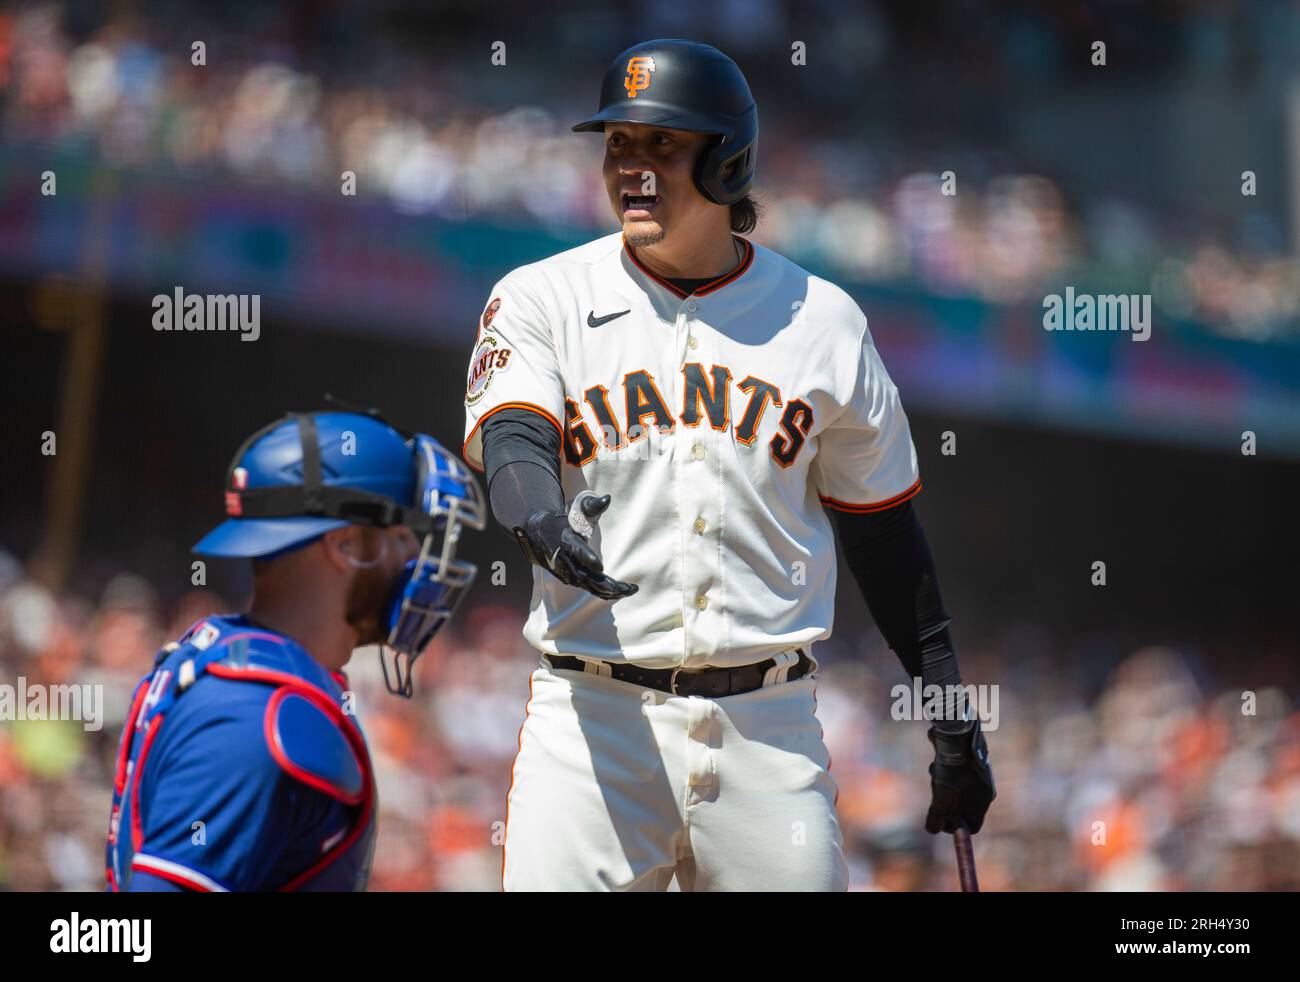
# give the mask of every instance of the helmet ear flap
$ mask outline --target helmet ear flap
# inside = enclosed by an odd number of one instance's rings
[[[727,156],[726,137],[719,134],[701,153],[695,168],[695,184],[703,196],[714,203],[729,206],[743,198],[751,183],[754,170],[755,143],[751,142]]]
[[[732,173],[721,177],[731,199],[738,200],[747,193],[752,183],[756,165],[757,143],[752,141],[723,163],[722,171],[734,166]]]
[[[705,142],[701,151],[697,158],[694,170],[693,181],[700,194],[713,203],[719,204],[713,188],[709,187],[708,175],[713,172],[712,165],[713,160],[725,137],[718,133]]]

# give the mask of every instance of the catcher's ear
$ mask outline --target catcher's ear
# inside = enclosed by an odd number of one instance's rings
[[[326,556],[331,565],[344,570],[352,568],[349,560],[356,555],[358,527],[350,525],[327,532],[321,537]]]

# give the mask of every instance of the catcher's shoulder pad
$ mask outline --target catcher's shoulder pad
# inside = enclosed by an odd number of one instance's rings
[[[363,798],[365,768],[345,730],[350,724],[337,707],[324,701],[315,693],[305,687],[287,685],[277,689],[267,704],[264,727],[271,754],[284,771],[300,782],[349,805],[359,804]]]

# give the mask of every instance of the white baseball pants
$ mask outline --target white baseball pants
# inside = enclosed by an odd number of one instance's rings
[[[508,792],[502,876],[506,891],[665,891],[675,874],[682,891],[846,891],[848,871],[835,809],[837,789],[815,711],[816,674],[719,699],[675,696],[590,672],[551,669],[545,658],[530,680],[530,695]]]

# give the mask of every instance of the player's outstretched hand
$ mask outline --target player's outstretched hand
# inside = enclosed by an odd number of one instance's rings
[[[963,822],[973,835],[981,829],[988,807],[996,796],[994,778],[988,762],[988,748],[977,717],[960,731],[942,730],[932,726],[927,734],[935,749],[935,759],[929,769],[932,787],[932,801],[926,820],[926,831],[930,833],[955,832]]]
[[[614,600],[634,594],[639,589],[636,585],[615,580],[603,572],[603,563],[587,541],[599,517],[610,504],[610,495],[598,496],[588,491],[580,494],[565,512],[539,511],[529,516],[522,529],[514,530],[528,559],[547,570],[563,583],[583,589],[602,599]]]

